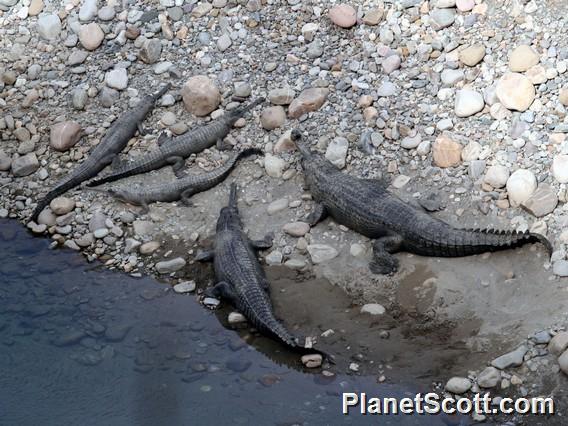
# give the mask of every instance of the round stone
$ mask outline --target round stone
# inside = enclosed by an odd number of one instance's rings
[[[462,89],[457,92],[455,102],[455,112],[458,117],[468,117],[480,111],[484,108],[484,100],[482,94],[472,90],[466,89]]]
[[[533,66],[539,63],[539,56],[530,46],[526,45],[520,45],[514,49],[511,53],[509,57],[509,67],[511,71],[516,72],[522,72],[526,71]]]
[[[263,110],[260,117],[261,123],[264,129],[268,130],[272,130],[282,126],[286,120],[286,112],[282,106],[275,106],[269,107]]]
[[[471,388],[472,384],[470,380],[466,378],[460,377],[453,377],[449,379],[445,386],[445,390],[452,393],[457,394],[462,394],[466,392]]]
[[[61,152],[66,151],[76,144],[80,140],[82,133],[82,129],[80,125],[73,121],[65,121],[53,125],[50,130],[50,146],[54,149]]]
[[[487,170],[486,174],[483,181],[490,185],[494,188],[501,188],[505,186],[509,177],[509,171],[507,167],[500,165],[491,165]]]
[[[501,104],[506,108],[510,110],[524,111],[528,109],[533,102],[536,94],[534,86],[526,76],[518,73],[506,73],[498,82],[496,89],[496,94]]]
[[[447,134],[442,134],[437,138],[432,147],[433,159],[435,165],[442,168],[455,167],[461,163],[461,154],[462,148],[460,144],[451,139],[451,137]]]
[[[562,154],[554,157],[551,170],[554,178],[557,182],[563,184],[568,182],[568,155]]]
[[[371,304],[366,304],[361,307],[361,313],[366,313],[372,315],[383,315],[386,311],[386,309],[381,305],[377,303],[369,303]]]
[[[481,44],[474,44],[462,50],[459,54],[459,58],[461,62],[468,66],[472,67],[478,64],[484,57],[486,52],[485,47]]]
[[[118,90],[123,90],[127,88],[128,84],[128,74],[126,68],[118,68],[107,72],[105,76],[105,82],[108,87]]]
[[[329,10],[329,17],[334,24],[343,28],[350,28],[356,24],[356,10],[352,6],[345,4],[340,4],[333,7]]]
[[[512,174],[507,181],[506,186],[510,203],[514,207],[519,205],[528,199],[536,191],[537,185],[536,177],[531,171],[524,169],[519,169]]]
[[[65,197],[57,197],[50,202],[50,208],[53,213],[57,215],[63,215],[68,213],[72,211],[75,207],[75,200]]]
[[[217,109],[221,101],[221,96],[218,88],[212,80],[206,76],[202,75],[198,75],[190,78],[185,84],[181,91],[184,104],[186,109],[191,113],[197,116],[205,116]]]
[[[174,292],[182,294],[185,293],[193,292],[195,290],[196,286],[196,285],[195,281],[186,281],[175,284],[173,288]]]
[[[62,27],[60,18],[55,14],[50,14],[48,15],[44,15],[39,18],[37,22],[37,31],[41,37],[47,40],[54,40],[58,38],[60,34]]]
[[[92,23],[82,26],[79,33],[79,40],[84,48],[88,50],[94,50],[100,46],[104,38],[104,33],[100,27],[97,23]]]

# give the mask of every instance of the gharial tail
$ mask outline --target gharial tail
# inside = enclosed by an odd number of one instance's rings
[[[63,194],[78,185],[72,180],[66,180],[54,188],[50,191],[39,201],[30,218],[30,222],[31,221],[37,222],[39,215],[50,203],[54,199]]]
[[[152,95],[155,102],[161,98],[170,88],[171,87],[171,83],[166,83],[158,92],[153,95]]]
[[[246,105],[238,107],[230,111],[232,117],[236,119],[241,117],[248,112],[253,109],[257,106],[265,102],[267,100],[263,97],[259,97],[261,98],[258,98]]]
[[[102,184],[115,181],[124,178],[151,171],[159,168],[165,165],[166,161],[158,154],[154,153],[150,153],[145,157],[139,159],[132,163],[126,165],[118,171],[94,180],[86,184],[86,186],[91,187],[98,186]]]
[[[234,181],[230,186],[230,192],[228,204],[228,207],[233,208],[237,208],[237,185]]]

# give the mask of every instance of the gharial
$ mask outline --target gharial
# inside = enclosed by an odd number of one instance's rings
[[[192,204],[190,198],[194,194],[205,191],[215,186],[226,179],[236,165],[240,160],[253,155],[262,155],[263,151],[256,148],[248,148],[239,153],[234,154],[221,166],[211,171],[200,174],[188,174],[187,176],[164,183],[149,186],[145,185],[138,189],[130,187],[108,188],[110,189],[86,188],[95,191],[106,193],[124,202],[142,207],[143,214],[148,212],[148,204],[155,202],[170,202],[181,200],[184,205],[189,206]]]
[[[458,257],[507,249],[534,242],[541,242],[550,254],[552,250],[550,242],[541,234],[530,232],[502,231],[490,229],[462,229],[456,228],[405,202],[388,190],[386,181],[378,179],[362,179],[343,173],[322,156],[311,151],[302,140],[302,134],[296,129],[291,132],[291,138],[295,142],[302,156],[301,161],[305,176],[305,181],[316,203],[315,209],[308,217],[308,221],[312,227],[329,215],[337,222],[373,240],[373,259],[370,265],[371,272],[379,274],[395,273],[400,262],[392,254],[403,251],[425,256]]]
[[[265,101],[264,97],[260,98],[247,105],[230,110],[220,117],[207,124],[190,131],[180,136],[172,138],[160,138],[158,142],[160,148],[118,168],[110,174],[86,184],[90,187],[161,168],[170,164],[176,176],[181,177],[186,158],[192,154],[200,152],[216,144],[218,148],[226,148],[223,140],[229,133],[237,120],[254,107]]]
[[[229,201],[227,206],[222,208],[217,223],[213,251],[201,251],[196,257],[196,260],[204,261],[213,260],[217,284],[213,287],[206,290],[206,295],[227,300],[244,315],[253,326],[262,333],[275,337],[284,343],[290,348],[301,353],[318,353],[330,361],[334,361],[326,354],[318,350],[300,345],[298,338],[292,335],[274,315],[271,301],[269,295],[270,287],[262,267],[259,262],[255,251],[270,248],[272,244],[272,237],[266,236],[263,240],[251,241],[244,232],[237,205],[237,184],[231,183]]]
[[[156,103],[166,92],[171,85],[167,84],[159,90],[156,94],[150,95],[146,95],[135,107],[119,116],[108,130],[98,145],[96,145],[91,154],[77,167],[69,174],[59,181],[56,185],[37,205],[29,220],[36,221],[39,215],[49,204],[52,200],[96,175],[103,169],[118,158],[118,154],[125,148],[129,140],[133,137],[137,130],[144,134],[141,124],[147,115],[154,107]]]

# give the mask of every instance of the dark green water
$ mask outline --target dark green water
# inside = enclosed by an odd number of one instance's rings
[[[35,238],[15,222],[0,219],[0,425],[249,425],[399,424],[433,425],[460,424],[459,419],[445,416],[398,416],[384,417],[341,414],[341,393],[362,391],[377,396],[411,396],[422,390],[376,383],[375,377],[360,377],[339,374],[331,379],[305,372],[290,363],[278,365],[268,351],[261,352],[245,343],[235,331],[225,329],[213,313],[201,307],[192,296],[176,295],[167,286],[149,278],[136,279],[123,274],[106,270],[97,264],[88,264],[81,255],[69,250],[49,250],[50,240]]]

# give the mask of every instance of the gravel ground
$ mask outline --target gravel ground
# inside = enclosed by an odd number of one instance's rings
[[[431,304],[442,299],[461,303],[437,305],[436,314],[460,322],[467,316],[454,306],[466,306],[487,324],[486,335],[507,333],[508,347],[483,348],[497,357],[504,349],[513,350],[528,336],[512,363],[502,363],[470,375],[475,392],[482,375],[500,375],[493,386],[537,396],[545,386],[521,386],[515,373],[537,380],[545,372],[568,371],[568,339],[564,333],[566,292],[568,216],[565,212],[568,177],[568,83],[568,23],[562,1],[421,0],[332,2],[289,0],[219,0],[197,3],[191,0],[131,1],[87,1],[0,0],[0,216],[26,221],[39,197],[84,159],[114,120],[147,93],[170,81],[173,85],[144,124],[151,134],[131,139],[122,158],[133,158],[155,148],[159,133],[178,135],[238,105],[264,95],[269,101],[246,116],[226,139],[237,150],[256,145],[265,151],[265,157],[242,162],[225,184],[194,197],[195,207],[155,203],[146,215],[103,194],[77,189],[58,199],[29,228],[36,234],[47,234],[59,245],[83,251],[87,257],[133,274],[147,271],[171,278],[173,284],[192,280],[184,272],[192,262],[194,246],[211,235],[219,209],[226,201],[228,183],[235,179],[241,186],[241,211],[253,237],[274,231],[276,244],[266,255],[266,263],[315,273],[344,288],[357,304],[382,303],[388,310],[400,303],[392,289],[422,261],[404,255],[402,272],[393,278],[371,277],[365,269],[371,242],[329,221],[310,230],[301,222],[312,207],[309,194],[303,191],[298,157],[288,138],[290,128],[299,127],[317,150],[346,172],[364,177],[389,177],[393,191],[410,202],[419,202],[448,222],[469,227],[488,226],[546,233],[555,248],[550,262],[537,246],[503,254],[445,261],[426,261],[437,281]],[[188,159],[191,173],[220,166],[229,154],[212,148]],[[115,184],[163,182],[174,177],[168,168]],[[486,305],[496,293],[500,306]],[[502,282],[516,283],[503,291]],[[557,373],[559,386],[566,378]]]

